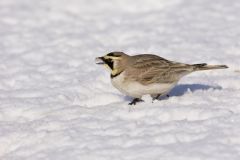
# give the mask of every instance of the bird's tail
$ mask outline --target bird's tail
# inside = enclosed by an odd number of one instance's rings
[[[195,67],[192,69],[195,71],[207,70],[218,69],[225,69],[229,67],[226,65],[209,65],[205,63],[201,63],[203,64],[194,64],[191,66]]]

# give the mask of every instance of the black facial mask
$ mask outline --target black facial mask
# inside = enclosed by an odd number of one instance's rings
[[[103,58],[102,60],[113,70],[113,61],[111,59],[107,59]]]

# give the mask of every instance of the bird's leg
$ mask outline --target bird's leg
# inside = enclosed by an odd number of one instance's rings
[[[159,94],[151,100],[155,101],[153,100],[159,100],[159,97],[163,95]],[[165,96],[169,98],[170,97],[168,94]]]
[[[157,96],[153,98],[153,102],[155,100],[158,100],[161,95],[162,94],[158,94]]]
[[[136,105],[137,102],[143,102],[143,100],[139,98],[135,98],[132,100],[133,101],[128,104],[131,105]]]

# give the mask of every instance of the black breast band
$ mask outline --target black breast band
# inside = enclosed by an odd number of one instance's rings
[[[112,79],[120,75],[123,71],[120,72],[114,75],[112,73],[111,76]]]

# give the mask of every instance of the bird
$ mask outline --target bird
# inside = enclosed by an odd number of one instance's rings
[[[210,70],[217,69],[225,69],[229,67],[226,65],[208,65],[207,63],[193,64],[187,64],[168,60],[157,55],[151,54],[145,54],[129,55],[123,52],[115,51],[116,52],[111,52],[101,57],[97,57],[95,60],[96,64],[102,65],[110,71],[111,82],[114,87],[119,90],[123,94],[133,98],[129,105],[135,105],[139,102],[143,102],[142,96],[146,95],[150,95],[153,99],[153,100],[157,99],[161,96],[167,95],[177,84],[180,79],[185,76],[196,71]]]

